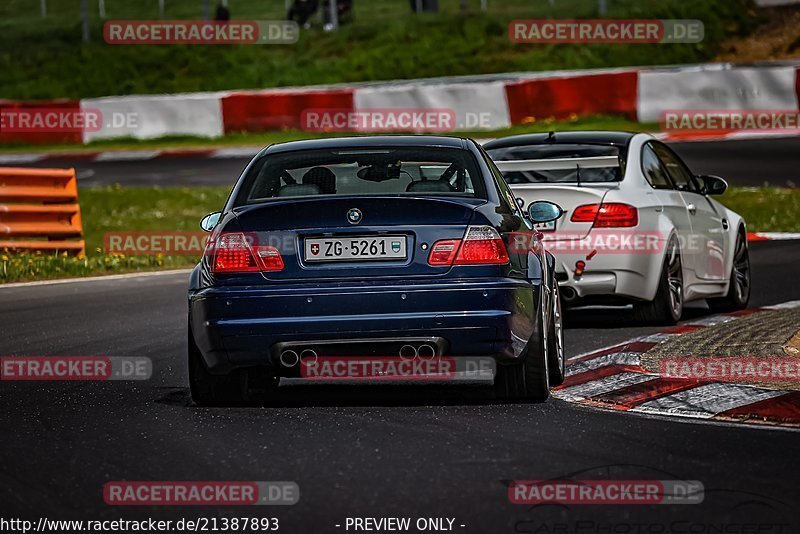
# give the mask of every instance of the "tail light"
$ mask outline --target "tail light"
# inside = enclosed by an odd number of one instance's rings
[[[467,230],[465,236],[462,240],[445,240],[437,241],[433,246],[429,255],[428,263],[432,266],[506,264],[510,260],[505,245],[496,229],[489,226],[469,226]]]
[[[593,227],[598,228],[621,227],[632,227],[638,225],[638,210],[633,206],[622,203],[604,203],[602,204],[593,204],[581,205],[574,210],[570,220],[573,222],[593,223]]]
[[[217,273],[236,273],[270,271],[281,271],[284,267],[283,260],[278,249],[272,246],[260,246],[251,244],[246,236],[242,233],[229,233],[220,235],[216,242],[208,244],[213,247],[212,262],[212,272]]]
[[[432,266],[451,266],[461,242],[460,240],[444,240],[442,241],[437,241],[433,246],[429,255],[428,263]]]

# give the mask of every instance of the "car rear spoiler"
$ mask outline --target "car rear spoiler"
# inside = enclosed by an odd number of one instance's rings
[[[598,168],[611,168],[620,167],[619,157],[615,156],[601,156],[597,157],[571,158],[559,158],[524,160],[496,161],[495,163],[499,170],[503,172],[538,171],[547,170],[595,169]]]

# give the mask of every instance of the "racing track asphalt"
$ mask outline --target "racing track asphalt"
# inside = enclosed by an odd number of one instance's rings
[[[347,516],[455,517],[456,532],[598,532],[643,532],[687,532],[691,521],[697,533],[714,532],[713,525],[756,523],[772,526],[759,532],[800,532],[800,483],[800,432],[650,417],[589,409],[553,399],[538,405],[496,403],[487,397],[483,388],[406,386],[401,388],[294,387],[277,408],[199,408],[189,405],[185,364],[185,273],[160,276],[0,289],[0,355],[80,355],[147,356],[153,360],[153,378],[145,382],[63,383],[0,383],[0,517],[66,519],[129,519],[227,516],[279,518],[284,533],[343,532]],[[300,502],[292,507],[187,508],[110,507],[103,504],[102,484],[117,480],[291,480],[300,484]],[[705,501],[696,505],[602,506],[523,506],[508,502],[505,480],[568,477],[580,479],[690,479],[704,483]],[[796,266],[800,260],[800,247],[793,242],[753,244],[754,307],[800,298]],[[624,312],[570,312],[566,343],[570,356],[659,329],[630,324]],[[688,313],[694,317],[708,312],[696,307]]]
[[[797,172],[797,155],[800,151],[800,137],[670,143],[697,174],[714,174],[725,178],[733,186],[760,186],[765,184],[782,187],[797,186],[800,181]],[[37,167],[75,167],[81,186],[112,185],[116,183],[129,186],[142,186],[233,185],[250,158],[175,157],[134,161],[88,161],[77,158],[60,160],[50,159],[44,162],[29,165]]]

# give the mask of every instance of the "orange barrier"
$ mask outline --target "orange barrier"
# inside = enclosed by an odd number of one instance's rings
[[[83,254],[85,250],[85,240],[68,240],[72,238],[82,238],[82,225],[75,172],[74,169],[37,169],[0,167],[0,238],[12,238],[8,240],[0,240],[0,249],[44,251]],[[38,238],[34,240],[23,240],[17,238]]]

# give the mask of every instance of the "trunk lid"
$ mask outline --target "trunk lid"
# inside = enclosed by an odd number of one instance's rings
[[[387,196],[343,196],[337,197],[279,200],[237,208],[235,214],[241,230],[258,244],[276,247],[283,258],[284,268],[280,271],[262,273],[267,280],[350,279],[445,276],[451,269],[428,265],[428,255],[434,242],[447,239],[461,239],[473,217],[474,209],[486,201],[472,198],[458,199]]]
[[[587,204],[601,204],[609,191],[618,187],[618,183],[593,183],[584,185],[538,184],[520,184],[511,186],[516,196],[524,199],[526,208],[531,202],[538,200],[547,200],[557,204],[566,212],[549,228],[539,227],[546,241],[568,241],[584,239],[592,229],[593,223],[585,222],[574,222],[570,219],[576,207]]]

